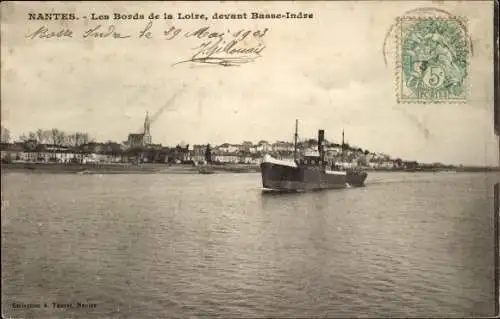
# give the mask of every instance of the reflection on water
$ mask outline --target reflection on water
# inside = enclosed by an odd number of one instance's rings
[[[494,307],[493,262],[493,201],[492,184],[500,179],[496,174],[423,174],[371,173],[367,182],[367,187],[293,194],[262,193],[259,174],[189,175],[46,175],[10,174],[2,176],[2,243],[3,313],[13,317],[173,317],[208,316],[235,317],[280,317],[467,316],[492,315]],[[66,303],[89,302],[98,304],[95,309],[13,309],[11,303]]]

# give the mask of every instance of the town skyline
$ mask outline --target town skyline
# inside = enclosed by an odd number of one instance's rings
[[[257,134],[252,138],[250,135],[231,138],[217,132],[207,135],[213,137],[210,141],[202,137],[188,139],[193,136],[188,134],[183,136],[182,131],[176,130],[175,133],[163,138],[156,135],[154,125],[151,130],[152,140],[152,144],[160,144],[166,147],[173,147],[184,144],[197,145],[219,145],[227,143],[236,145],[246,141],[257,143],[263,140],[272,144],[278,142],[288,142],[293,143],[294,125],[294,118],[288,128],[288,135],[286,131],[273,137],[268,134]],[[349,130],[340,128],[336,137],[331,131],[324,127],[318,127],[326,130],[326,139],[331,142],[340,143],[342,138],[342,131],[345,131],[345,142],[357,148],[366,149],[373,153],[386,154],[393,158],[403,158],[409,160],[414,160],[423,163],[444,163],[452,165],[457,165],[490,166],[494,167],[498,166],[498,160],[493,159],[484,163],[480,160],[464,160],[450,159],[446,156],[437,156],[433,155],[398,152],[392,147],[384,147],[384,143],[372,143],[368,146],[353,139],[349,136],[363,136],[359,134],[350,134]],[[95,142],[104,143],[110,141],[118,143],[122,143],[126,142],[128,133],[140,133],[142,124],[138,123],[137,130],[131,130],[127,132],[126,129],[121,129],[123,132],[114,132],[114,134],[106,135],[102,132],[96,131],[85,131],[86,125],[79,130],[67,130],[69,133],[84,132],[90,135]],[[317,130],[310,125],[305,124],[299,120],[299,141],[317,138]],[[23,132],[19,130],[12,130],[2,123],[11,133],[11,138],[20,141],[21,134],[27,134],[37,130],[29,130]],[[493,139],[490,143],[492,149],[493,147],[492,155],[498,154],[498,137],[493,135]],[[424,127],[420,127],[422,134],[429,135],[429,130]],[[39,129],[50,130],[50,127],[40,127]],[[155,125],[161,125],[161,117]],[[488,151],[488,147],[484,147],[485,153]],[[281,127],[286,126],[283,123]]]
[[[12,132],[7,128],[2,125],[2,143],[16,143],[34,140],[39,143],[50,145],[71,146],[73,140],[81,140],[82,143],[77,144],[100,143],[101,144],[114,143],[126,145],[132,141],[121,140],[123,141],[109,139],[99,140],[87,132],[67,132],[56,128],[48,129],[39,128],[17,135],[12,136]],[[207,142],[203,143],[191,143],[185,141],[181,141],[177,143],[168,144],[162,143],[145,143],[143,147],[159,145],[166,147],[171,147],[187,145],[206,145],[208,144],[216,146],[225,145],[241,145],[245,143],[252,143],[252,145],[256,145],[264,143],[273,144],[282,143],[293,144],[294,142],[285,138],[283,139],[262,139],[254,140],[248,139],[241,141],[226,141],[218,143]],[[311,136],[301,137],[299,136],[297,141],[300,145],[306,142],[317,141],[317,137]],[[343,140],[327,139],[324,140],[328,144],[334,144],[341,145]],[[362,146],[350,145],[346,139],[344,142],[347,147],[359,148]],[[128,135],[143,135],[140,133],[138,134],[134,133]]]
[[[331,13],[330,18],[311,21],[296,21],[291,25],[262,20],[252,22],[229,20],[223,26],[236,30],[247,28],[252,30],[268,28],[265,39],[266,48],[255,62],[235,67],[183,64],[173,65],[178,61],[189,57],[198,40],[170,42],[158,39],[149,40],[134,38],[117,40],[109,39],[28,39],[24,36],[35,27],[25,24],[27,13],[35,5],[19,3],[2,22],[2,66],[2,123],[15,136],[39,128],[87,132],[100,141],[111,140],[121,142],[127,139],[128,133],[140,133],[146,112],[155,113],[178,91],[179,95],[151,127],[153,142],[171,146],[180,143],[198,144],[268,140],[293,141],[295,119],[299,119],[299,133],[301,137],[315,137],[318,129],[325,129],[327,139],[338,141],[344,129],[347,142],[369,150],[424,162],[438,162],[454,164],[497,166],[499,161],[498,142],[493,126],[493,86],[491,21],[484,20],[492,6],[478,2],[473,11],[466,4],[456,5],[453,10],[458,14],[467,13],[475,34],[484,35],[475,46],[470,66],[471,82],[469,102],[462,104],[398,104],[395,96],[393,51],[389,51],[387,64],[383,53],[384,39],[396,16],[412,8],[417,4],[389,3],[366,3],[353,11],[344,3],[326,4],[321,8]],[[136,34],[143,26],[141,20],[117,24],[124,33]],[[203,21],[175,21],[175,27],[193,31],[206,26]],[[224,10],[224,3],[199,5],[199,11]],[[87,14],[84,5],[64,5],[81,15]],[[111,9],[106,3],[95,3],[95,12],[107,12]],[[279,10],[279,3],[261,4],[271,11]],[[84,23],[75,23],[72,28],[75,33],[83,31]],[[189,10],[189,3],[176,3],[178,10]],[[214,32],[223,27],[218,21],[209,25]],[[161,11],[165,8],[159,3],[151,6],[150,10]],[[251,10],[253,5],[241,3],[241,9]],[[140,6],[131,4],[127,9],[140,11]],[[41,11],[50,6],[39,2],[38,7]],[[54,27],[60,22],[50,21],[46,25]],[[155,22],[155,31],[165,25]]]
[[[157,143],[145,144],[141,146],[133,145],[129,145],[130,141],[123,140],[123,141],[107,139],[103,140],[99,140],[87,132],[66,132],[56,128],[48,129],[40,129],[34,130],[24,133],[19,136],[11,136],[10,130],[2,125],[2,143],[22,143],[34,140],[38,143],[45,145],[55,145],[63,147],[76,147],[86,145],[95,145],[118,144],[127,149],[134,148],[153,149],[159,146],[166,149],[173,149],[177,147],[188,147],[192,150],[199,146],[204,149],[208,145],[215,150],[229,146],[237,147],[240,152],[245,143],[250,143],[251,147],[261,146],[266,143],[272,151],[285,145],[291,145],[293,149],[294,140],[286,139],[268,139],[252,140],[248,139],[243,141],[214,143],[209,142],[201,143],[190,143],[185,141],[169,144]],[[369,149],[357,144],[352,144],[345,140],[346,150],[350,150],[372,155],[381,156],[392,161],[399,161],[416,162],[429,165],[438,163],[441,165],[492,167],[498,167],[498,165],[484,165],[461,163],[450,163],[438,161],[420,161],[412,158],[408,158],[394,154],[385,153],[374,149]],[[308,148],[315,148],[317,145],[317,136],[298,137],[298,146],[304,150]],[[325,138],[325,146],[329,149],[336,146],[338,149],[342,144],[342,139],[338,140]],[[265,150],[263,154],[268,153]]]

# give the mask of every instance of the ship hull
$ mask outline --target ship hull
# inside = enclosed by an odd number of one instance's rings
[[[328,172],[322,171],[321,168],[297,166],[295,167],[273,163],[265,162],[261,164],[261,171],[263,188],[269,190],[290,192],[295,191],[308,191],[326,189],[339,189],[347,187],[347,176],[345,172],[338,171]]]
[[[367,173],[366,172],[358,171],[347,171],[346,181],[349,186],[356,187],[361,187],[365,186],[365,181],[367,177]]]

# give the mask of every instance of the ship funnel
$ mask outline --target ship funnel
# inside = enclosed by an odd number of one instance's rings
[[[318,151],[320,155],[321,161],[325,160],[324,159],[324,149],[323,145],[324,139],[324,129],[323,131],[322,129],[318,131]]]
[[[320,152],[321,150],[321,148],[323,144],[324,138],[324,130],[319,130],[318,133],[318,148]]]

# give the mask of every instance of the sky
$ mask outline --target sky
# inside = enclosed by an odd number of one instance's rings
[[[122,2],[48,3],[2,2],[1,43],[1,123],[16,136],[38,129],[56,128],[69,132],[85,131],[100,141],[124,141],[129,134],[141,131],[146,112],[154,113],[177,94],[174,100],[151,126],[153,142],[171,146],[181,142],[196,144],[269,140],[292,140],[295,119],[299,119],[299,133],[302,138],[315,138],[319,129],[325,129],[327,140],[339,141],[343,129],[348,143],[373,151],[410,160],[470,165],[499,165],[499,144],[493,129],[493,69],[492,2],[416,2],[372,1],[248,3],[227,1],[202,3]],[[423,7],[433,7],[467,18],[473,52],[470,58],[469,99],[465,104],[398,104],[396,98],[396,38],[390,27],[404,12]],[[260,41],[266,46],[257,60],[234,67],[175,62],[189,59],[204,40],[181,36],[207,26],[213,32],[268,29]],[[153,20],[151,39],[136,36],[150,20],[90,21],[82,17],[92,14],[143,13],[146,17],[151,13],[204,13],[211,17],[213,13],[279,12],[312,12],[314,19],[276,20],[247,19],[243,20]],[[133,35],[125,39],[82,39],[81,33],[99,24],[106,28],[112,24],[120,33]],[[81,19],[74,21],[28,21],[28,13],[73,12]],[[73,38],[29,39],[25,36],[32,33],[44,25],[51,31],[67,28],[73,31]],[[162,32],[172,27],[182,30],[179,37],[166,41]],[[244,45],[255,46],[257,40],[250,39]]]

